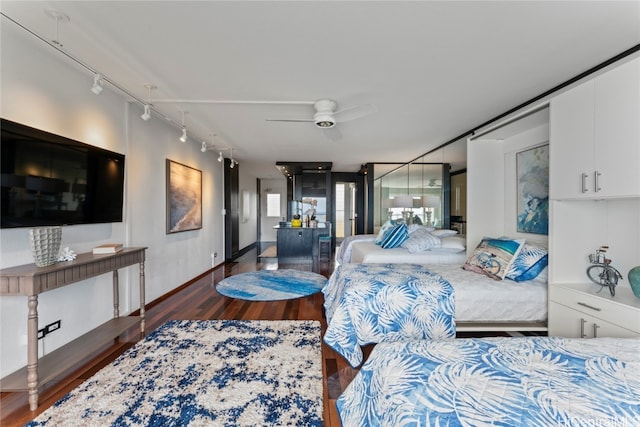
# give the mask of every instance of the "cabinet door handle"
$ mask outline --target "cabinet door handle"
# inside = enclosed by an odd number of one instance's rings
[[[582,306],[593,310],[596,311],[600,312],[603,309],[596,307],[592,306],[588,304],[582,302],[578,302],[577,304]]]
[[[582,338],[586,338],[585,329],[585,325],[587,321],[583,318],[581,318],[580,333],[580,337]]]
[[[588,176],[586,173],[582,173],[581,178],[582,176],[582,193],[584,193],[588,192],[587,184],[587,180]]]
[[[601,189],[599,183],[599,177],[603,174],[599,173],[601,172],[595,171],[594,176],[594,186],[595,192],[597,192],[601,191]]]
[[[601,327],[598,324],[594,323],[593,328],[594,339],[595,337],[596,339],[598,335],[597,330]]]

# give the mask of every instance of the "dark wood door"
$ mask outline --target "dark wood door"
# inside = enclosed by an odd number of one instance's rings
[[[239,233],[240,214],[239,175],[239,164],[232,168],[230,166],[230,159],[224,159],[224,184],[225,216],[225,260],[230,261],[239,255]]]

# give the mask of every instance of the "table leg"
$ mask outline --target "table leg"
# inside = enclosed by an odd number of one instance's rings
[[[145,284],[144,261],[141,261],[139,267],[140,275],[139,279],[140,293],[140,318],[141,322],[140,324],[141,330],[141,334],[144,335],[145,331]]]
[[[38,405],[38,345],[37,341],[38,331],[38,314],[37,310],[38,302],[38,295],[33,295],[28,297],[28,331],[27,354],[28,358],[27,369],[27,376],[28,398],[30,408],[32,411],[37,409]]]
[[[113,315],[114,319],[119,317],[119,281],[118,270],[114,270],[113,273],[113,304],[114,308]]]

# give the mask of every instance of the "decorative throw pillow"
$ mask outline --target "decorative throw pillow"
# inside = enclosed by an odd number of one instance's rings
[[[459,233],[455,230],[443,229],[440,229],[432,231],[432,234],[438,237],[443,238],[441,237],[453,236]]]
[[[525,243],[525,239],[501,239],[484,237],[462,267],[466,270],[472,271],[484,274],[497,280],[502,280],[509,270],[511,265],[521,250]]]
[[[380,245],[386,233],[394,227],[395,225],[394,221],[390,220],[388,220],[382,225],[376,238],[374,242],[375,242],[376,245]]]
[[[400,247],[404,241],[408,240],[408,233],[406,224],[403,223],[395,226],[387,233],[385,235],[381,243],[381,248],[386,249]]]
[[[411,253],[415,253],[438,247],[441,245],[440,239],[429,232],[426,228],[422,227],[409,234],[408,238],[403,242],[401,246],[407,249]]]
[[[525,244],[520,252],[513,262],[505,277],[513,280],[519,282],[531,280],[537,277],[540,273],[548,265],[548,251],[544,248],[529,244]]]

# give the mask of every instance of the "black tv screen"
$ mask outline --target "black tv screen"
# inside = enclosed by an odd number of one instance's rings
[[[5,228],[118,222],[122,222],[125,159],[124,155],[10,121],[1,119],[1,138],[0,167],[1,175],[1,227]]]

